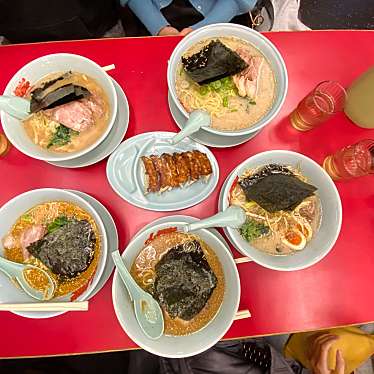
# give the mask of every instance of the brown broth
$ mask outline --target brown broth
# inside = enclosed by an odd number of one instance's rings
[[[209,323],[216,315],[222,303],[225,288],[225,284],[223,270],[218,258],[214,251],[203,242],[199,237],[192,235],[179,232],[172,232],[157,236],[148,243],[145,246],[140,252],[134,262],[131,268],[131,274],[139,286],[146,291],[155,280],[155,266],[160,259],[165,254],[172,248],[178,245],[195,239],[199,242],[210,266],[217,278],[217,285],[205,306],[193,319],[186,321],[179,318],[172,319],[165,310],[163,310],[165,326],[164,334],[177,336],[190,334],[199,330]]]
[[[84,74],[74,72],[71,77],[66,82],[82,86],[89,90],[93,96],[99,100],[103,110],[103,115],[99,117],[94,113],[94,125],[83,131],[77,135],[71,137],[71,143],[62,146],[54,145],[47,149],[54,152],[65,153],[76,152],[88,147],[94,143],[105,131],[108,125],[110,113],[109,101],[106,94],[101,86],[92,78]],[[53,134],[59,123],[53,121],[46,116],[43,111],[33,114],[23,121],[24,127],[27,134],[33,142],[43,148],[47,148]],[[44,82],[48,81],[63,74],[61,72],[48,75],[40,80],[33,88],[34,89],[39,86]]]
[[[101,248],[101,240],[98,228],[94,219],[83,209],[71,203],[62,201],[54,201],[38,205],[32,208],[20,217],[13,226],[9,233],[15,240],[15,245],[10,249],[4,248],[4,255],[8,260],[20,263],[25,263],[37,266],[48,272],[55,281],[57,286],[54,297],[59,297],[76,291],[86,285],[93,277],[97,267],[100,256]],[[31,256],[28,260],[24,260],[20,242],[20,238],[23,231],[36,224],[46,225],[51,222],[60,215],[64,215],[70,218],[75,218],[78,220],[87,220],[93,228],[96,238],[94,257],[88,268],[82,273],[71,279],[64,279],[53,273],[39,260]],[[38,274],[31,275],[30,283],[37,289],[44,289],[45,283],[45,277]]]

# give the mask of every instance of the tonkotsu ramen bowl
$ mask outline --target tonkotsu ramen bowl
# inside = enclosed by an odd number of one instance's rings
[[[5,88],[3,95],[14,95],[14,91],[21,79],[29,81],[32,85],[47,75],[52,73],[72,71],[84,74],[94,79],[102,88],[107,96],[109,104],[109,117],[107,127],[94,143],[83,149],[75,152],[58,153],[44,149],[31,140],[24,129],[21,121],[11,116],[3,111],[1,113],[1,120],[4,131],[7,137],[16,148],[23,153],[33,158],[45,161],[50,161],[54,162],[70,160],[81,156],[91,151],[105,139],[111,130],[114,124],[117,112],[117,95],[112,80],[106,72],[95,62],[85,57],[79,55],[64,53],[58,53],[43,56],[32,61],[25,65],[14,75]]]
[[[237,269],[231,253],[227,249],[224,243],[211,231],[204,229],[193,232],[215,252],[222,267],[225,280],[225,288],[222,302],[215,316],[204,326],[199,330],[188,335],[174,336],[164,334],[158,340],[153,340],[147,337],[139,326],[135,316],[133,304],[125,287],[116,269],[113,280],[112,295],[114,308],[119,322],[126,333],[137,345],[151,353],[164,357],[177,358],[192,356],[200,353],[208,349],[218,342],[225,334],[232,324],[239,305],[240,295],[240,281]],[[151,234],[155,234],[160,230],[174,227],[181,229],[186,223],[177,219],[179,217],[174,217],[165,222],[156,223],[135,235],[122,254],[122,258],[126,267],[130,270],[131,266]]]
[[[257,263],[267,268],[280,271],[291,271],[303,269],[311,266],[322,260],[332,249],[339,235],[342,221],[342,207],[340,197],[337,189],[333,181],[323,168],[314,161],[308,157],[299,153],[285,150],[273,150],[260,153],[247,159],[235,168],[228,177],[221,195],[221,199],[219,209],[224,211],[229,205],[229,198],[231,189],[237,177],[240,177],[246,170],[270,164],[277,164],[296,167],[300,170],[301,174],[307,178],[309,183],[317,188],[315,194],[319,197],[322,210],[320,226],[317,232],[315,232],[311,240],[306,244],[305,248],[288,255],[273,255],[255,248],[248,243],[240,234],[238,229],[226,227],[225,232],[234,246],[243,254],[249,257]]]
[[[168,88],[173,101],[183,115],[188,119],[189,114],[182,104],[178,97],[176,89],[176,79],[177,69],[182,57],[188,49],[202,40],[210,38],[229,37],[235,37],[243,40],[251,44],[261,52],[270,64],[274,74],[275,82],[275,96],[271,107],[266,114],[255,123],[246,128],[240,130],[226,131],[216,129],[212,127],[202,127],[202,130],[218,135],[227,136],[240,136],[254,134],[263,128],[272,121],[279,112],[285,100],[288,88],[288,78],[286,66],[280,53],[276,47],[264,36],[258,32],[244,26],[226,23],[221,23],[203,27],[189,34],[177,45],[172,54],[169,61],[167,73]]]
[[[79,301],[86,301],[97,285],[101,277],[104,270],[108,250],[107,237],[105,227],[99,215],[93,207],[87,201],[75,194],[65,190],[54,188],[44,188],[28,191],[16,196],[0,208],[0,256],[4,257],[4,249],[2,240],[9,232],[18,219],[33,207],[51,201],[62,201],[71,203],[85,210],[95,221],[100,239],[100,253],[96,269],[92,278],[80,290],[81,293],[77,292],[73,299]],[[0,286],[1,290],[0,297],[0,303],[28,303],[39,302],[14,285],[12,281],[4,274],[0,271]],[[65,312],[13,312],[19,315],[30,318],[50,318],[61,314]],[[71,301],[73,293],[69,293],[65,295],[50,300],[51,302],[66,301]]]

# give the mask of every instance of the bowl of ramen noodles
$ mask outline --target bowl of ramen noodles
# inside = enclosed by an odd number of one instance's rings
[[[47,188],[29,191],[17,196],[5,204],[0,210],[0,219],[2,223],[0,230],[0,255],[8,260],[19,263],[33,265],[47,272],[54,281],[56,287],[51,301],[82,301],[87,299],[98,283],[104,269],[107,252],[107,239],[105,229],[101,219],[92,206],[74,193],[58,189]],[[0,282],[2,286],[1,302],[19,303],[36,301],[9,280],[4,274],[0,273]],[[29,274],[27,280],[30,285],[41,292],[46,285],[46,280],[36,268],[33,274]],[[31,312],[33,313],[18,313],[27,317],[38,318],[44,318],[57,315],[62,313]]]
[[[232,205],[240,206],[246,213],[247,220],[239,229],[225,228],[226,233],[234,245],[244,254],[250,257],[256,262],[271,269],[287,271],[302,269],[313,265],[326,256],[333,247],[340,233],[342,217],[342,209],[339,194],[333,182],[326,172],[319,165],[309,158],[299,153],[281,150],[260,153],[246,160],[235,169],[228,178],[221,196],[220,209],[225,209]]]
[[[17,119],[4,112],[1,113],[1,120],[6,136],[15,147],[28,156],[46,161],[62,161],[77,158],[90,151],[103,141],[109,133],[114,123],[117,112],[117,98],[112,80],[102,68],[94,62],[82,56],[64,53],[43,56],[30,62],[16,73],[5,88],[4,95],[14,95],[22,97],[30,101],[30,114],[22,120]]]
[[[124,285],[116,272],[114,277],[112,293],[114,306],[118,320],[126,333],[133,341],[144,349],[156,355],[167,357],[185,357],[194,355],[204,351],[212,346],[223,337],[231,325],[238,308],[240,296],[240,283],[237,270],[231,254],[219,238],[208,230],[199,230],[190,235],[183,232],[184,223],[177,216],[164,223],[156,223],[135,236],[122,254],[123,261],[137,284],[152,295],[162,308],[164,319],[164,334],[157,340],[150,339],[143,333],[136,320],[132,303]]]
[[[288,85],[287,69],[282,57],[277,49],[266,37],[251,29],[240,25],[222,23],[203,27],[191,33],[182,40],[173,51],[169,62],[167,75],[169,91],[173,101],[187,119],[192,111],[202,108],[211,114],[211,125],[202,129],[215,134],[229,136],[235,136],[255,133],[272,121],[282,107],[286,96]]]

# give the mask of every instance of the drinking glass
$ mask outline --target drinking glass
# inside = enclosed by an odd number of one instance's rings
[[[338,82],[332,81],[323,81],[316,86],[298,105],[296,109],[291,113],[290,118],[291,123],[294,128],[300,131],[307,131],[317,126],[328,119],[334,114],[344,109],[344,107],[347,95],[345,89]]]
[[[374,173],[374,140],[366,139],[355,144],[344,147],[333,154],[326,157],[323,163],[324,168],[333,179],[348,179]]]
[[[5,156],[9,149],[10,144],[9,143],[9,142],[5,136],[4,134],[0,133],[0,157],[3,156]]]

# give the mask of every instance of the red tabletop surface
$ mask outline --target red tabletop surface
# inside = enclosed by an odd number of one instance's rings
[[[315,266],[305,270],[293,272],[279,272],[266,269],[253,262],[238,265],[242,286],[240,309],[249,308],[252,318],[234,322],[225,338],[233,338],[314,329],[374,321],[374,298],[371,293],[374,276],[374,177],[369,176],[346,182],[336,182],[343,203],[343,225],[338,241],[328,256]],[[239,163],[258,152],[274,149],[286,149],[300,152],[321,163],[326,155],[341,147],[365,138],[374,138],[374,132],[356,127],[341,113],[315,130],[303,134],[291,128],[287,116],[307,92],[320,81],[328,79],[335,80],[347,85],[374,63],[374,31],[314,31],[310,32],[269,33],[265,34],[279,49],[285,60],[289,75],[289,90],[285,104],[276,119],[252,140],[235,148],[212,149],[220,165],[220,180],[217,188],[209,198],[200,204],[178,213],[199,217],[216,213],[220,187],[231,170]],[[126,138],[153,130],[178,131],[169,112],[167,100],[167,60],[180,39],[175,37],[157,38],[137,38],[49,43],[0,47],[0,93],[18,69],[31,60],[48,53],[67,52],[84,55],[102,65],[115,64],[117,68],[109,73],[124,89],[130,104],[130,123]],[[137,347],[122,330],[113,311],[111,292],[112,277],[104,287],[90,302],[89,312],[71,312],[52,319],[36,320],[22,318],[7,312],[1,312],[0,357],[13,357],[68,354],[127,349]],[[0,204],[27,190],[44,187],[79,189],[97,198],[109,209],[117,224],[121,250],[139,229],[155,219],[169,214],[148,211],[132,206],[120,198],[109,186],[105,175],[106,161],[81,169],[63,169],[29,158],[12,147],[9,154],[0,160]]]

